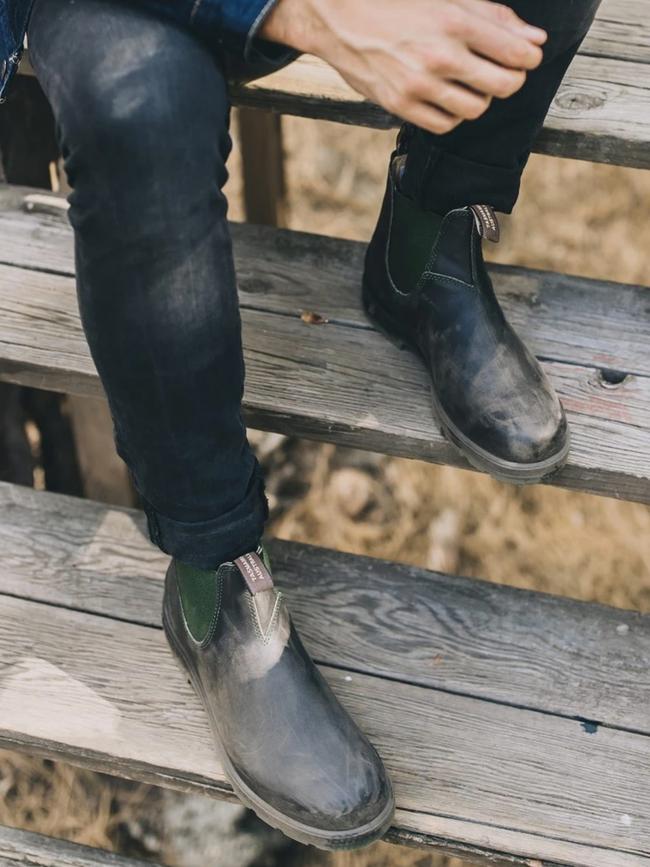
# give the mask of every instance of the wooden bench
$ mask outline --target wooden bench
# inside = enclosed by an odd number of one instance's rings
[[[233,229],[244,328],[247,371],[245,410],[249,425],[393,454],[464,466],[468,466],[441,435],[433,417],[427,375],[416,358],[392,346],[370,326],[360,308],[359,289],[363,244],[263,227],[234,224]],[[570,462],[552,483],[650,503],[650,340],[648,290],[517,268],[500,267],[492,269],[505,309],[534,351],[543,359],[568,411],[574,435]],[[72,232],[64,216],[24,211],[26,191],[9,187],[0,192],[0,375],[8,381],[81,394],[103,394],[79,321],[73,274]],[[309,325],[301,317],[301,311],[316,312],[328,320],[326,325]]]
[[[488,863],[588,867],[650,867],[650,617],[296,544],[276,542],[270,547],[274,566],[308,646],[335,689],[378,746],[395,780],[398,810],[389,839],[438,849]],[[160,628],[160,598],[166,558],[148,542],[142,513],[14,486],[0,483],[0,744],[138,780],[227,798],[233,795],[213,752],[202,709],[167,651]],[[362,244],[251,225],[233,225],[247,360],[246,418],[251,426],[437,462],[464,465],[438,433],[430,405],[427,380],[418,363],[380,337],[362,315],[358,298]],[[574,434],[572,458],[552,484],[650,503],[650,290],[499,266],[492,271],[507,313],[549,371],[567,407]],[[77,314],[70,229],[60,209],[43,208],[30,190],[8,186],[0,190],[0,380],[82,395],[102,394]],[[650,168],[650,36],[646,0],[607,0],[555,103],[537,146],[544,153]],[[354,123],[388,127],[395,120],[366,103],[317,62],[306,59],[234,94],[238,104]],[[305,310],[319,313],[328,323],[311,326],[300,317]]]
[[[307,645],[335,690],[379,747],[396,784],[398,811],[391,839],[477,856],[508,856],[513,863],[573,864],[582,867],[625,867],[650,864],[650,617],[291,543],[274,542],[270,549],[276,572]],[[1,617],[0,744],[125,777],[223,797],[232,793],[215,754],[203,710],[169,653],[160,627],[161,577],[167,558],[150,545],[140,512],[0,483]]]
[[[0,826],[0,867],[156,867],[152,862],[125,858],[90,847],[66,842],[42,835]]]

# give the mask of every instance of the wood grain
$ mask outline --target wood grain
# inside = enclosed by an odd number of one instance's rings
[[[489,867],[510,867],[515,864],[524,867],[566,867],[570,865],[592,867],[639,867],[645,863],[630,853],[584,846],[561,840],[553,841],[548,839],[544,841],[545,854],[543,862],[539,859],[539,841],[536,835],[460,821],[452,818],[419,814],[400,809],[396,811],[396,827],[387,834],[388,841],[416,847],[432,847],[452,857],[461,858],[463,863],[482,865]]]
[[[393,454],[467,466],[440,434],[431,407],[428,378],[419,361],[390,344],[370,326],[359,306],[359,288],[363,245],[299,233],[239,225],[233,227],[242,306],[247,365],[246,414],[249,425]],[[626,287],[522,269],[500,268],[493,270],[499,294],[512,321],[545,364],[569,412],[574,438],[568,466],[552,480],[555,484],[650,503],[650,292],[639,287]],[[0,270],[0,377],[11,382],[83,394],[102,394],[79,320],[72,271],[72,233],[62,218],[19,211],[22,192],[7,190],[1,194],[0,225],[3,241]],[[300,319],[301,310],[314,310],[330,321],[326,326],[309,326]]]
[[[650,166],[650,156],[647,144],[650,139],[649,115],[650,101],[650,67],[644,63],[578,55],[575,59],[551,106],[543,129],[533,147],[536,152],[591,161],[646,168]],[[300,59],[290,66],[252,84],[232,90],[235,104],[256,107],[270,106],[278,112],[378,128],[397,127],[400,121],[373,104],[361,99],[339,79],[337,73],[310,57]]]
[[[595,21],[580,49],[580,54],[612,58],[633,60],[648,64],[650,60],[650,21],[645,0],[603,0]]]
[[[135,860],[101,850],[26,831],[0,826],[0,867],[147,867],[156,867],[149,861]]]
[[[274,113],[252,109],[241,108],[237,114],[237,121],[241,158],[245,220],[255,224],[271,226],[286,226],[288,222],[288,207],[282,127],[282,118]]]
[[[544,126],[533,147],[536,152],[578,159],[644,168],[650,167],[650,66],[647,62],[613,59],[608,57],[577,55],[550,108]],[[285,68],[245,86],[233,87],[233,103],[250,107],[266,107],[282,113],[385,129],[399,126],[400,120],[357,95],[341,78],[338,73],[313,57],[304,56]]]
[[[298,626],[314,656],[322,663],[414,684],[650,735],[650,616],[377,560],[277,540],[269,543],[276,579],[287,594]],[[0,593],[150,626],[159,626],[163,574],[169,559],[148,541],[143,513],[0,483],[0,549],[3,553],[0,575]]]
[[[602,728],[594,735],[587,734],[578,722],[324,666],[322,672],[381,752],[392,776],[400,809],[539,836],[538,858],[546,857],[546,839],[627,855],[629,864],[650,864],[650,804],[646,798],[650,761],[648,736]],[[5,596],[0,598],[2,625],[0,636],[0,743],[132,777],[219,795],[230,788],[212,748],[204,713],[166,647],[161,630]]]
[[[500,301],[515,326],[525,332],[535,352],[545,358],[650,376],[650,289],[518,267],[492,265],[490,269]],[[371,329],[359,305],[359,286],[366,244],[302,232],[271,229],[261,226],[231,223],[241,303],[243,308],[297,315],[304,309],[316,310],[332,322]],[[74,276],[73,236],[66,218],[24,212],[22,203],[31,190],[0,185],[0,263],[64,275]]]

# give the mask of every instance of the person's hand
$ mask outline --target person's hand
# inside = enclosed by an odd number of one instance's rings
[[[493,97],[505,98],[516,92],[524,83],[527,72],[541,63],[545,31],[525,23],[509,7],[486,0],[279,0],[268,15],[259,33],[263,37],[320,57],[336,69],[355,90],[403,119],[436,133],[448,133],[463,120],[477,118],[487,109]]]

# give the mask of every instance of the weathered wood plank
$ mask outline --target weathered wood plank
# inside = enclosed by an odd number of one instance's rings
[[[237,113],[243,182],[243,191],[246,221],[256,224],[271,226],[287,226],[288,207],[281,117],[273,112],[242,108]]]
[[[486,865],[490,867],[509,867],[514,864],[524,867],[563,867],[587,864],[591,867],[642,867],[646,860],[639,861],[633,854],[617,852],[612,849],[596,849],[568,843],[563,840],[545,842],[546,853],[543,862],[539,859],[539,842],[535,835],[460,821],[451,818],[418,814],[398,809],[396,813],[396,825],[398,829],[389,831],[386,840],[416,847],[432,847],[450,856],[460,858],[472,865]]]
[[[650,68],[648,61],[650,41],[646,0],[605,0],[589,35],[571,66],[551,108],[544,127],[535,145],[535,151],[566,157],[646,168],[650,167]],[[390,129],[400,122],[352,90],[337,73],[315,58],[304,56],[284,69],[244,86],[237,86],[232,89],[233,100],[236,105],[366,126]],[[21,65],[21,72],[31,72],[26,58]]]
[[[155,867],[151,861],[136,860],[101,850],[26,831],[0,826],[0,867],[147,867]]]
[[[74,443],[83,486],[83,496],[106,503],[133,506],[139,502],[138,495],[133,484],[127,467],[115,450],[113,436],[113,424],[108,405],[105,399],[82,397],[75,395],[66,395],[66,414],[69,418],[74,438]]]
[[[639,61],[646,64],[650,62],[650,21],[648,17],[646,0],[603,0],[595,21],[581,48],[580,54]]]
[[[397,349],[374,330],[332,321],[326,326],[309,326],[301,320],[294,304],[283,312],[244,306],[242,314],[247,365],[247,383],[244,407],[249,425],[393,454],[462,466],[467,464],[439,433],[432,409],[427,375],[417,359]],[[551,361],[546,366],[569,412],[573,433],[573,447],[568,466],[552,480],[554,484],[646,502],[650,501],[650,376],[629,376],[616,386],[603,383],[597,367]],[[72,278],[0,265],[0,378],[13,382],[81,394],[103,393],[78,318],[75,288]],[[261,285],[273,280],[273,271],[263,261]],[[282,281],[293,266],[300,272],[296,259],[288,259]],[[260,299],[260,284],[248,283]],[[320,279],[328,279],[324,263]],[[531,336],[524,326],[523,338]]]
[[[604,728],[594,737],[577,722],[333,668],[323,667],[326,677],[381,751],[393,776],[399,808],[540,836],[537,857],[546,858],[546,839],[627,855],[629,864],[650,864],[650,804],[646,798],[650,756],[648,736]],[[218,794],[229,788],[213,750],[202,709],[172,659],[160,630],[5,596],[0,598],[3,630],[0,634],[0,744],[50,754],[91,767],[111,768],[113,772]]]
[[[323,663],[432,688],[650,734],[650,616],[428,571],[422,569],[275,540],[269,544],[276,577],[287,594],[297,622],[315,658]],[[149,542],[143,513],[0,483],[0,593],[151,626],[159,626],[162,582],[168,558]]]
[[[533,148],[536,152],[591,161],[646,168],[650,167],[650,120],[650,65],[643,63],[602,57],[577,55],[550,109],[544,126]],[[399,120],[359,96],[332,70],[313,57],[302,57],[291,65],[251,84],[233,89],[233,99],[236,104],[251,107],[271,107],[277,112],[378,128],[391,128],[399,125]]]
[[[650,289],[510,266],[490,266],[500,300],[513,323],[525,336],[536,354],[550,360],[650,376]],[[241,304],[242,308],[296,315],[306,309],[316,311],[332,322],[370,329],[359,303],[359,291],[365,244],[305,233],[233,223],[232,228]],[[22,204],[28,189],[0,185],[0,263],[74,276],[73,237],[66,218],[23,212]]]
[[[439,432],[430,405],[428,377],[416,358],[393,347],[378,333],[332,325],[325,327],[306,326],[298,319],[245,310],[243,315],[247,365],[246,414],[249,425],[400,455],[461,466],[466,466]],[[574,365],[553,363],[545,365],[566,406],[573,433],[573,445],[568,465],[552,480],[554,484],[647,501],[650,496],[647,471],[650,466],[650,378],[631,378],[612,391],[601,387],[595,370]],[[627,400],[634,390],[634,400]]]

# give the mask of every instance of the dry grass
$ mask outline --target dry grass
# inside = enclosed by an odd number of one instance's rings
[[[276,520],[273,530],[281,536],[582,598],[650,611],[650,511],[647,507],[546,488],[515,489],[469,472],[314,445],[302,445],[309,453],[310,474],[306,493]],[[507,221],[502,244],[490,251],[494,259],[628,282],[646,282],[650,236],[647,203],[650,193],[650,173],[536,157],[531,160],[516,217]],[[393,142],[393,134],[287,119],[285,125],[291,200],[291,227],[365,240],[371,232],[383,189],[386,161]],[[108,848],[120,847],[120,828],[135,818],[156,815],[156,790],[111,783],[97,775],[10,754],[0,754],[0,821]],[[461,861],[440,859],[418,851],[378,845],[363,853],[315,859],[332,867],[459,867]],[[229,189],[234,219],[242,216],[236,154]],[[310,854],[303,864],[315,863]]]
[[[456,858],[433,855],[421,850],[413,848],[401,847],[383,843],[373,845],[364,851],[319,855],[315,860],[308,856],[304,862],[296,867],[469,867],[468,863]]]
[[[67,839],[78,843],[110,850],[124,849],[124,839],[128,832],[129,839],[135,839],[134,827],[141,815],[152,816],[158,801],[157,790],[145,785],[134,784],[31,756],[0,750],[0,824]]]
[[[513,488],[476,473],[411,461],[380,457],[365,465],[357,453],[320,445],[308,493],[274,524],[274,533],[280,537],[321,544],[335,548],[554,593],[650,611],[650,511],[646,507],[549,488]]]

